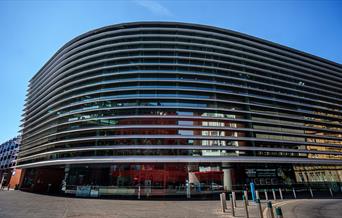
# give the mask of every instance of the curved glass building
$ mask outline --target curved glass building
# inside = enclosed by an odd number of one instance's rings
[[[24,113],[22,143],[19,160],[19,167],[25,169],[20,188],[35,191],[60,191],[82,195],[89,193],[96,195],[136,195],[162,195],[203,194],[225,189],[230,190],[251,182],[257,185],[275,185],[301,183],[342,182],[342,65],[293,49],[247,35],[225,29],[195,24],[164,22],[135,22],[115,25],[93,30],[70,41],[57,52],[30,81]]]

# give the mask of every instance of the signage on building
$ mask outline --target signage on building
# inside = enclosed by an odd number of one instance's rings
[[[252,178],[269,177],[275,177],[277,176],[276,169],[246,169],[245,172],[247,176]]]

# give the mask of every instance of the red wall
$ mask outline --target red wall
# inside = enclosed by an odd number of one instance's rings
[[[9,188],[14,189],[16,185],[19,185],[22,174],[22,169],[15,169],[15,174],[13,175],[12,173],[9,184]]]

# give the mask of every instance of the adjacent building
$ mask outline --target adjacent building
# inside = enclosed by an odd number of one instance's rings
[[[139,191],[143,195],[182,195],[187,192],[202,194],[223,190],[238,189],[252,181],[258,186],[287,184],[332,182],[339,185],[342,178],[342,68],[340,64],[271,42],[230,30],[195,24],[167,22],[137,22],[108,26],[88,32],[70,41],[55,54],[30,81],[24,114],[22,144],[18,161],[25,174],[20,187],[27,190],[73,193],[77,195],[135,195]]]
[[[0,186],[5,187],[3,186],[8,186],[9,183],[11,179],[12,175],[15,170],[16,162],[19,150],[19,147],[21,142],[21,138],[22,137],[18,136],[1,144],[0,145]]]

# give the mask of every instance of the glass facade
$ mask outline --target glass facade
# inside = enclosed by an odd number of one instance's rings
[[[70,41],[57,52],[30,81],[24,114],[22,145],[18,162],[25,172],[22,188],[42,191],[47,184],[52,184],[56,191],[77,192],[77,186],[97,186],[102,194],[136,193],[136,186],[142,188],[151,186],[151,194],[175,194],[187,191],[186,187],[199,193],[225,189],[229,190],[252,181],[259,185],[329,181],[325,177],[334,178],[334,182],[341,182],[341,169],[336,167],[342,164],[342,122],[341,65],[292,49],[239,33],[214,27],[192,24],[160,22],[141,22],[115,25],[88,32]],[[305,172],[320,170],[320,177],[301,179]],[[54,181],[47,177],[49,171],[56,171]],[[327,172],[332,169],[335,176],[331,177]],[[126,191],[121,187],[135,187]],[[153,191],[153,187],[164,191]]]

